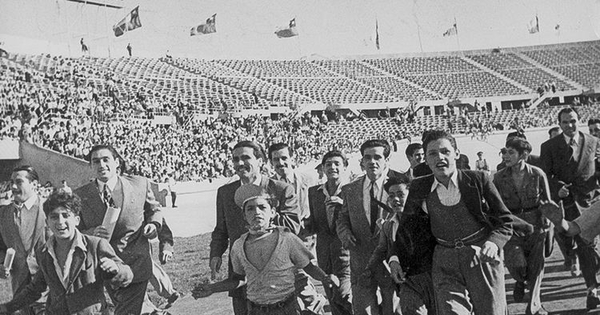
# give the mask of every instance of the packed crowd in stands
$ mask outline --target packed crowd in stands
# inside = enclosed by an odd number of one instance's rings
[[[442,116],[419,116],[412,110],[382,110],[376,118],[368,118],[362,113],[358,116],[351,112],[329,118],[325,115],[299,114],[295,112],[273,119],[256,116],[216,118],[194,123],[185,120],[189,104],[178,99],[170,99],[142,91],[134,93],[117,88],[121,78],[109,69],[100,70],[60,58],[42,59],[53,62],[52,66],[34,60],[18,63],[2,58],[0,64],[4,70],[0,79],[0,137],[18,138],[74,157],[85,158],[94,143],[109,143],[120,149],[129,164],[130,171],[163,182],[167,176],[173,176],[178,180],[209,180],[223,176],[228,177],[233,174],[230,158],[231,147],[240,140],[249,139],[268,144],[282,142],[289,143],[296,152],[297,163],[303,164],[317,159],[330,149],[338,149],[347,152],[356,152],[360,144],[370,138],[394,140],[407,139],[420,135],[424,129],[441,126],[456,134],[462,133],[484,138],[496,129],[516,128],[512,124],[518,120],[518,129],[553,125],[553,117],[558,109],[545,106],[534,109],[524,109],[490,112],[483,106],[470,111],[462,107],[448,106]],[[150,123],[154,113],[162,111],[173,114],[176,123],[171,125],[154,125]],[[593,112],[597,99],[586,97],[584,102],[576,99],[579,105]],[[103,83],[90,79],[103,76]]]

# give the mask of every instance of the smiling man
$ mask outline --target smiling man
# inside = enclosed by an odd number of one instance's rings
[[[10,275],[13,295],[20,294],[33,279],[39,268],[35,258],[35,252],[44,245],[50,233],[45,226],[45,215],[43,211],[43,203],[38,196],[36,188],[39,180],[38,173],[30,166],[24,165],[14,169],[11,176],[11,188],[13,196],[13,203],[0,208],[0,261],[4,261],[7,248],[15,249],[15,255],[11,270],[5,270],[2,265],[0,275],[5,278]],[[20,310],[25,314],[37,314],[44,311],[45,295],[40,300]]]
[[[398,313],[394,296],[395,286],[382,262],[378,262],[372,269],[372,278],[367,281],[360,276],[368,265],[368,261],[377,245],[380,231],[377,220],[381,218],[383,210],[381,206],[387,201],[388,195],[384,189],[384,184],[391,178],[401,178],[408,182],[408,177],[401,173],[389,169],[390,146],[386,140],[368,140],[361,145],[360,151],[362,156],[361,164],[366,173],[353,182],[342,187],[340,196],[343,201],[337,223],[337,232],[344,248],[350,249],[350,262],[352,285],[352,302],[355,315],[370,314],[393,314],[395,308]],[[381,306],[378,302],[377,293],[379,288],[382,296]]]
[[[274,225],[288,228],[296,235],[300,230],[300,213],[297,198],[293,187],[286,183],[263,176],[260,172],[266,157],[264,151],[260,145],[251,141],[240,141],[233,147],[232,158],[235,171],[240,179],[220,187],[217,192],[216,211],[217,222],[211,236],[210,251],[210,267],[213,279],[220,270],[222,262],[222,256],[228,248],[230,249],[238,238],[247,231],[247,224],[242,209],[235,203],[234,196],[237,189],[242,185],[253,184],[264,188],[269,194],[274,196],[277,204],[273,221]],[[232,298],[234,314],[239,315],[247,314],[247,302],[243,286],[228,293]],[[231,263],[228,265],[228,273],[231,277],[233,271]]]
[[[122,159],[118,152],[110,145],[96,145],[90,150],[89,159],[91,169],[96,173],[96,179],[74,191],[82,200],[79,229],[85,234],[101,237],[109,241],[116,253],[131,269],[133,273],[133,281],[127,287],[116,290],[110,286],[106,288],[116,306],[115,314],[140,314],[148,282],[152,274],[152,262],[150,254],[150,246],[148,240],[155,237],[162,225],[162,216],[159,205],[154,196],[148,179],[143,177],[122,175]],[[116,220],[107,220],[106,216],[113,212],[118,213]]]
[[[512,237],[514,217],[504,205],[489,176],[485,172],[457,169],[457,161],[459,154],[455,139],[449,133],[439,130],[427,132],[423,142],[426,162],[434,174],[414,179],[411,185],[402,220],[411,221],[425,216],[429,218],[429,227],[417,229],[410,229],[414,239],[424,237],[415,232],[431,231],[436,241],[432,261],[432,278],[438,314],[506,314],[507,310],[504,279],[504,266],[499,256],[504,244]],[[402,278],[397,273],[394,278]]]

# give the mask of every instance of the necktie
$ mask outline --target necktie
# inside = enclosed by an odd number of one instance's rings
[[[375,196],[375,183],[374,181],[371,185],[370,194],[370,216],[371,232],[373,232],[377,226],[376,222],[379,217],[379,209],[376,197]]]
[[[20,225],[21,223],[21,212],[24,206],[23,204],[18,204],[20,205],[15,204],[14,215],[15,213],[15,219],[16,223]]]
[[[104,188],[102,195],[102,198],[106,208],[113,206],[114,206],[114,200],[113,200],[110,192],[107,185],[105,183]]]
[[[576,154],[577,148],[577,144],[573,137],[571,138],[569,142],[569,146],[571,147],[571,154],[574,160],[577,160],[577,156]]]

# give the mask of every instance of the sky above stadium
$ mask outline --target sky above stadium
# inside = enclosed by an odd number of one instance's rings
[[[175,56],[209,59],[241,58],[246,59],[273,59],[324,58],[351,55],[378,55],[479,49],[561,43],[600,39],[600,0],[416,0],[412,1],[388,0],[186,0],[167,1],[94,0],[94,2],[113,4],[123,7],[118,9],[61,0],[0,0],[0,40],[5,50],[34,53],[48,52],[54,54],[77,56],[81,55],[79,41],[83,37],[92,55],[117,57],[126,55],[126,45],[131,42],[134,55],[153,57],[162,56],[168,51]],[[114,36],[112,27],[138,5],[142,26],[119,37]],[[190,29],[204,22],[215,13],[217,33],[190,37]],[[273,32],[287,27],[290,20],[295,18],[299,36],[278,39]],[[537,17],[539,32],[531,34],[529,30]],[[457,35],[443,36],[456,23]],[[376,48],[376,23],[378,27],[380,49]]]

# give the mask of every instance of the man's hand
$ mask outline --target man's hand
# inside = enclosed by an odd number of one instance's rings
[[[342,242],[342,246],[346,249],[350,249],[356,247],[356,238],[351,234],[349,234],[341,240]]]
[[[564,209],[561,201],[560,205],[552,201],[547,201],[541,200],[539,208],[543,215],[551,221],[554,225],[559,226],[564,218]]]
[[[219,273],[221,267],[222,261],[221,257],[214,257],[210,259],[211,281],[212,280],[214,281],[216,278],[217,273]]]
[[[144,226],[144,232],[143,234],[146,238],[151,239],[152,239],[158,236],[157,231],[156,225],[152,223],[149,223]]]
[[[173,259],[173,252],[168,250],[163,250],[161,254],[160,252],[159,259],[160,263],[164,265],[165,264],[170,260]]]
[[[406,280],[406,275],[399,263],[398,261],[392,261],[389,263],[391,276],[395,283],[401,284],[405,282]]]
[[[104,271],[111,274],[117,274],[119,270],[119,268],[116,263],[116,262],[111,259],[107,257],[102,257],[100,260],[100,268]]]
[[[96,226],[98,227],[94,228],[92,235],[98,237],[105,238],[103,239],[110,240],[111,236],[107,230],[104,226]]]
[[[498,253],[499,249],[497,245],[494,243],[490,241],[486,241],[481,248],[480,259],[481,257],[482,262],[488,263],[492,263],[493,262],[498,261]]]
[[[570,192],[569,193],[569,188],[570,188],[572,184],[564,184],[558,191],[558,195],[560,198],[564,198],[568,196],[569,196]]]
[[[195,299],[202,298],[210,296],[213,292],[210,284],[204,284],[200,283],[202,284],[197,284],[192,291],[192,295]]]

